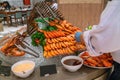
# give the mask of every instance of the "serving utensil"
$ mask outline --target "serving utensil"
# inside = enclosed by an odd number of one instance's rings
[[[22,45],[15,44],[16,47],[25,52],[28,54],[29,54],[35,57],[39,57],[39,55],[28,51],[21,46]]]
[[[16,41],[15,46],[21,50],[22,50],[27,53],[33,56],[38,57],[39,57],[39,53],[34,50],[28,46],[31,46],[26,42],[25,41],[20,39],[19,37]],[[29,51],[28,52],[28,50],[29,50]],[[30,51],[31,51],[31,52],[30,53]]]

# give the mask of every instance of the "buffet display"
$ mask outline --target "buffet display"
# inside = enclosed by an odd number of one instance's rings
[[[31,13],[31,15],[28,21],[29,23],[27,25],[27,30],[21,34],[19,32],[10,38],[8,40],[1,48],[0,50],[7,56],[22,56],[26,53],[30,54],[36,57],[40,57],[39,56],[26,51],[20,48],[21,47],[25,48],[30,46],[25,44],[28,43],[24,41],[25,37],[30,36],[32,41],[31,44],[34,46],[42,46],[43,48],[43,55],[45,58],[49,58],[61,55],[66,55],[75,54],[75,52],[79,50],[83,50],[85,49],[85,45],[81,43],[82,44],[77,44],[74,37],[75,32],[81,31],[82,30],[78,27],[74,26],[70,23],[68,22],[63,18],[61,13],[57,10],[50,8],[46,3],[42,1],[43,2],[38,2],[34,8],[33,9]],[[39,23],[44,24],[46,25],[43,27],[39,26]],[[34,53],[38,53],[36,52],[34,51]],[[29,49],[31,50],[30,47]],[[45,13],[46,11],[46,15]]]
[[[31,55],[32,56],[31,58],[33,58],[33,56],[36,58],[40,58],[41,55],[41,53],[44,58],[52,58],[63,55],[66,56],[75,54],[74,56],[66,57],[64,57],[61,61],[61,62],[66,69],[71,72],[74,72],[81,68],[81,66],[84,64],[86,66],[93,68],[101,69],[110,68],[112,67],[112,64],[113,60],[110,54],[111,53],[104,54],[100,56],[94,57],[90,56],[88,52],[83,50],[86,50],[85,44],[81,42],[80,43],[76,42],[74,35],[76,32],[80,32],[82,31],[80,28],[73,25],[66,20],[64,18],[62,14],[57,10],[47,5],[44,1],[41,1],[37,3],[33,9],[27,22],[27,29],[22,30],[15,33],[6,37],[6,36],[0,41],[2,44],[0,48],[0,52],[5,56],[9,56],[11,60],[12,57],[17,57],[19,58],[24,56],[27,54]],[[19,76],[18,74],[21,69],[20,65],[21,66],[24,66],[22,65],[20,64],[16,69],[12,67],[13,73],[18,76],[21,77],[25,78],[29,76],[33,71],[35,66],[31,68],[31,72],[28,75],[21,71]],[[43,51],[39,53],[30,46],[37,47],[41,46]],[[85,52],[80,53],[80,55],[79,56],[75,56],[77,51],[79,51],[80,50]],[[25,39],[29,37],[31,39],[28,41]],[[39,60],[35,62],[40,62],[40,59],[37,59]],[[27,55],[26,59],[30,58],[28,56]],[[72,63],[72,64],[69,63],[73,62]],[[27,47],[27,51],[26,49]],[[30,52],[31,51],[33,52]],[[22,68],[23,70],[23,67]],[[25,75],[22,75],[23,74]]]
[[[31,37],[32,39],[32,44],[35,46],[39,46],[39,45],[43,46],[44,50],[44,57],[48,58],[53,57],[59,55],[68,54],[72,54],[76,51],[81,49],[85,49],[85,46],[82,44],[78,45],[75,40],[74,35],[75,32],[78,31],[82,31],[77,27],[75,27],[73,26],[65,20],[62,21],[58,20],[53,20],[55,21],[51,21],[49,27],[51,27],[51,30],[49,31],[43,29],[39,29],[34,33],[33,33]],[[16,35],[15,35],[8,39],[6,43],[2,46],[0,50],[6,55],[9,56],[22,56],[24,55],[26,51],[23,51],[17,47],[18,43],[20,45],[25,45],[22,43],[26,41],[23,41],[24,37],[23,35],[18,34]],[[55,31],[54,29],[55,27]],[[38,38],[37,36],[38,34]],[[76,46],[77,45],[79,46]]]

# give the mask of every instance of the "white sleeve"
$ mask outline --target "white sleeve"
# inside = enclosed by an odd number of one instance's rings
[[[114,0],[116,1],[111,1],[111,2],[108,7],[108,4],[106,8],[101,15],[101,18],[99,23],[95,29],[89,31],[85,31],[83,34],[85,42],[87,49],[90,53],[93,56],[97,56],[103,54],[101,53],[113,52],[119,50],[120,50],[120,43],[119,45],[120,37],[120,0]]]

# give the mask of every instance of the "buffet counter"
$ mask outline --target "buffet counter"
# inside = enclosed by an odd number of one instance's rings
[[[0,80],[105,80],[106,76],[107,75],[104,75],[108,73],[107,69],[95,69],[89,68],[84,66],[76,72],[73,73],[69,72],[66,70],[61,66],[57,67],[57,74],[50,75],[46,77],[41,77],[40,74],[40,70],[38,66],[33,73],[27,78],[24,79],[16,77],[11,71],[11,76],[7,77],[0,75]],[[95,79],[101,76],[105,76],[101,79]],[[5,64],[3,61],[2,65],[7,65],[9,64]]]

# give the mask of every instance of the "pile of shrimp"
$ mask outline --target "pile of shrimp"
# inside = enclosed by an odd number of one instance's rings
[[[16,47],[15,44],[17,40],[17,38],[15,37],[11,37],[13,38],[10,38],[6,41],[8,42],[4,42],[6,43],[0,48],[0,50],[4,55],[9,56],[21,56],[25,55],[25,52]]]
[[[88,52],[84,52],[80,57],[84,59],[85,59],[84,62],[85,65],[87,65],[95,67],[111,67],[113,62],[112,55],[111,57],[110,53],[105,53],[99,56],[93,57],[90,56]]]
[[[44,33],[44,34],[46,38],[46,45],[44,47],[44,57],[49,58],[54,57],[60,55],[68,55],[76,53],[74,52],[81,49],[85,49],[85,45],[81,43],[82,44],[79,44],[79,46],[75,46],[78,45],[76,42],[74,36],[75,32],[79,31],[80,33],[81,31],[81,29],[75,26],[74,26],[66,21],[67,20],[53,20],[55,21],[51,21],[50,24],[52,26],[58,27],[57,28],[57,30],[52,31],[48,31],[40,30],[40,29],[37,31]]]

